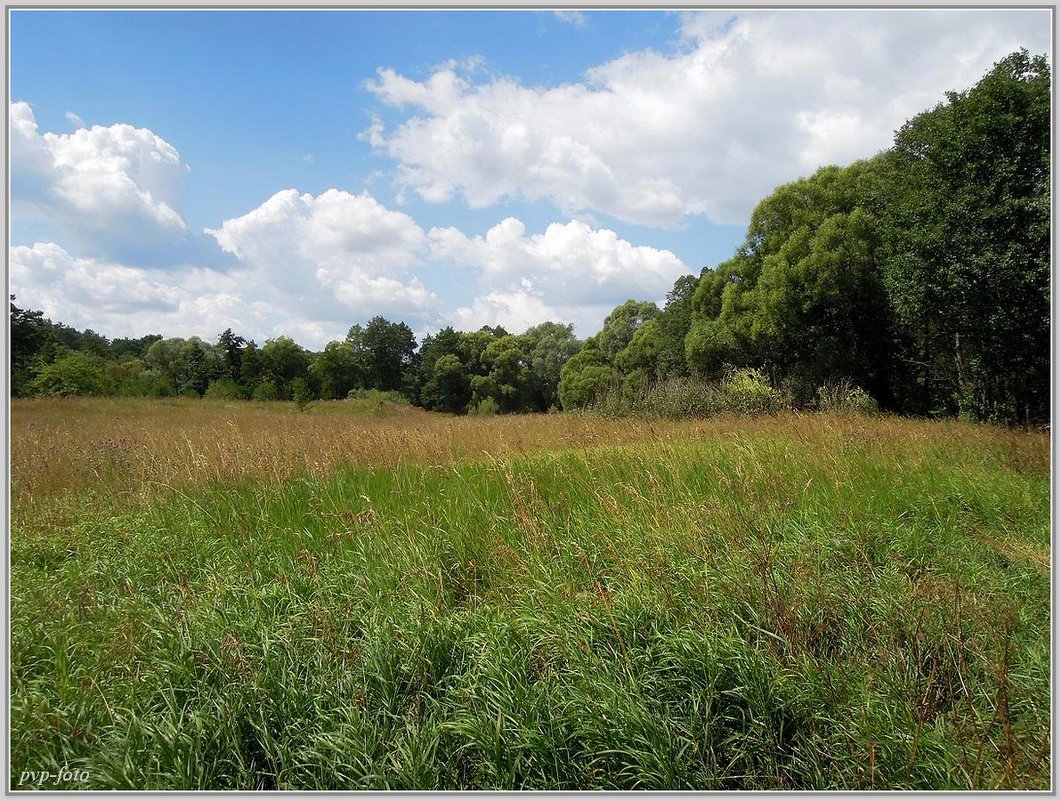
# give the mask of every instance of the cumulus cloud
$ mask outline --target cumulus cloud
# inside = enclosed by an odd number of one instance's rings
[[[427,234],[407,215],[386,208],[368,194],[354,195],[334,189],[315,196],[290,189],[276,193],[257,208],[206,232],[239,262],[235,269],[223,271],[188,266],[165,271],[129,266],[112,260],[75,256],[54,242],[15,247],[10,250],[11,288],[23,306],[43,309],[48,316],[78,327],[89,327],[111,336],[131,336],[156,331],[171,335],[212,337],[227,327],[258,341],[285,333],[312,349],[343,336],[350,325],[379,314],[425,332],[450,323],[465,331],[499,323],[515,333],[546,320],[572,322],[581,336],[592,334],[615,305],[629,298],[660,300],[686,268],[672,252],[633,244],[613,232],[578,221],[550,224],[542,233],[529,233],[520,219],[506,218],[482,235],[470,236],[455,228],[434,228]],[[414,271],[426,265],[448,292],[456,288],[467,301],[443,303]]]
[[[10,248],[11,288],[20,307],[40,309],[50,318],[80,328],[91,328],[110,337],[141,336],[147,333],[161,333],[166,336],[199,336],[209,340],[228,327],[259,342],[286,334],[308,348],[320,349],[330,339],[341,339],[355,318],[333,319],[317,313],[311,298],[308,302],[276,291],[259,269],[220,271],[199,267],[185,267],[165,272],[122,265],[102,260],[74,256],[55,243],[36,243],[32,245]],[[317,303],[327,307],[332,290],[318,287]]]
[[[528,235],[522,221],[509,217],[493,227],[483,236],[469,237],[454,228],[434,228],[429,232],[431,257],[437,260],[477,268],[480,272],[480,285],[494,292],[513,292],[519,289],[526,295],[540,298],[549,305],[614,305],[630,298],[662,298],[680,275],[689,271],[671,251],[635,245],[621,238],[613,230],[592,228],[582,221],[550,224],[543,233]]]
[[[548,199],[569,217],[588,209],[640,224],[670,227],[698,214],[720,223],[744,223],[755,203],[778,185],[829,163],[846,163],[889,146],[894,131],[910,116],[941,101],[946,90],[972,86],[995,61],[1021,46],[1040,53],[1050,50],[1048,10],[887,10],[702,12],[683,15],[681,35],[670,52],[637,51],[589,70],[582,81],[548,88],[526,86],[513,78],[493,77],[477,82],[457,64],[447,63],[421,82],[385,68],[365,86],[384,103],[409,115],[390,131],[376,118],[364,137],[378,150],[398,161],[398,184],[429,202],[446,202],[458,194],[475,209],[509,198]]]
[[[493,291],[477,297],[468,305],[460,306],[447,316],[447,322],[458,330],[474,331],[482,327],[500,325],[512,333],[521,333],[530,327],[546,321],[574,323],[576,335],[583,337],[590,336],[598,331],[603,320],[614,307],[610,305],[571,305],[547,303],[539,296],[523,288],[507,291]]]
[[[451,324],[466,330],[499,323],[512,331],[519,331],[546,320],[572,322],[582,337],[594,333],[612,308],[630,298],[662,300],[680,275],[690,272],[678,257],[670,251],[632,244],[608,229],[593,228],[581,220],[551,224],[541,234],[528,234],[523,221],[509,217],[488,230],[485,235],[469,237],[456,228],[434,228],[428,233],[430,259],[476,272],[479,293],[471,303],[460,306],[446,317]]]
[[[268,307],[254,311],[241,295],[241,288],[233,277],[220,272],[201,268],[189,268],[167,273],[130,267],[104,260],[73,256],[56,243],[37,243],[31,246],[13,246],[9,253],[11,291],[16,294],[19,306],[40,309],[52,319],[80,328],[90,328],[110,336],[139,336],[156,331],[169,336],[211,336],[227,327],[244,330],[260,325],[278,310]]]
[[[355,195],[333,188],[315,197],[289,188],[275,194],[256,209],[206,231],[226,251],[236,256],[252,281],[275,292],[290,305],[303,309],[308,316],[326,320],[358,320],[375,314],[424,320],[434,315],[435,297],[410,270],[418,263],[425,240],[424,232],[407,214],[387,209],[367,193]]]
[[[426,234],[407,214],[386,208],[368,193],[357,195],[333,189],[316,196],[287,189],[272,196],[257,208],[206,232],[240,261],[243,284],[271,291],[270,303],[289,310],[288,317],[347,324],[378,314],[406,321],[419,329],[434,328],[447,322],[468,328],[500,322],[516,331],[548,319],[571,321],[590,333],[613,306],[631,297],[661,299],[687,267],[672,252],[630,243],[611,230],[592,228],[582,221],[550,224],[543,233],[530,234],[520,220],[508,217],[481,235],[469,236],[457,228],[433,228]],[[435,293],[415,272],[425,264],[432,264],[449,288],[464,287],[473,300],[446,313]],[[307,335],[319,336],[321,332],[307,329]]]
[[[30,220],[42,220],[50,224],[85,256],[123,261],[179,260],[180,250],[189,244],[188,225],[176,209],[182,176],[189,171],[175,148],[150,130],[125,124],[80,128],[71,134],[40,133],[31,107],[23,101],[10,104],[11,166],[11,192],[14,214]]]

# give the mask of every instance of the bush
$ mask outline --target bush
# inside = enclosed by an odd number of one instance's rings
[[[51,363],[43,366],[33,385],[34,390],[39,394],[64,396],[77,395],[99,395],[104,393],[105,387],[104,361],[99,357],[75,351],[64,354]]]
[[[480,401],[477,406],[472,406],[469,410],[469,414],[481,416],[495,416],[500,410],[498,403],[491,397],[487,397]]]
[[[600,391],[587,409],[590,414],[607,417],[629,416],[667,418],[710,417],[724,410],[718,385],[689,377],[672,377],[655,383],[644,381],[632,386],[630,381],[614,382]]]
[[[820,411],[873,416],[879,414],[879,406],[873,397],[848,379],[828,383],[818,388],[817,395],[817,407]]]
[[[274,401],[279,399],[279,391],[274,381],[270,379],[265,379],[256,386],[252,394],[252,399],[256,401]]]
[[[242,391],[237,382],[230,378],[212,380],[208,386],[205,395],[208,398],[222,400],[237,400],[243,397]]]
[[[706,417],[729,411],[747,414],[774,413],[785,407],[784,399],[779,391],[773,388],[761,371],[749,367],[729,371],[720,385],[691,377],[673,377],[653,383],[631,373],[633,379],[622,382],[614,381],[600,390],[585,411],[592,414],[607,417],[635,416],[673,418]]]
[[[690,378],[673,377],[651,386],[646,399],[647,408],[656,416],[672,418],[695,417],[707,417],[718,413],[722,407],[718,385]]]
[[[408,399],[398,391],[394,390],[390,390],[386,391],[377,389],[370,389],[358,388],[349,390],[346,396],[347,400],[364,400],[376,402],[389,402],[404,405],[409,405]]]
[[[721,385],[721,399],[725,410],[746,414],[773,413],[778,411],[782,408],[781,396],[771,385],[767,378],[760,370],[752,368],[731,369],[724,378]]]
[[[304,379],[297,377],[292,381],[292,398],[298,411],[301,412],[305,411],[309,403],[312,398],[312,394],[308,385]]]
[[[409,401],[399,392],[394,390],[386,391],[375,389],[353,389],[348,392],[346,400],[355,402],[363,410],[378,415],[383,415],[387,413],[389,404],[394,405],[409,406]]]

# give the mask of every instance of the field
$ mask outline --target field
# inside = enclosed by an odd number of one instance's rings
[[[103,788],[969,789],[1050,788],[1050,495],[1048,435],[955,422],[792,414],[672,422],[549,415],[454,419],[380,403],[317,403],[301,414],[290,405],[101,399],[14,401],[11,420],[10,659],[11,786],[16,789]]]

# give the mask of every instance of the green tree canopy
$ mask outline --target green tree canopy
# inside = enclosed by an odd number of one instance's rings
[[[346,339],[365,370],[367,387],[385,390],[402,390],[406,373],[414,371],[417,359],[416,349],[417,345],[413,332],[404,322],[393,323],[380,316],[376,316],[365,326],[355,325],[349,330]]]
[[[970,91],[948,93],[947,102],[908,121],[897,134],[894,148],[887,155],[888,179],[879,189],[879,202],[889,209],[882,229],[887,254],[886,279],[890,297],[911,348],[908,358],[924,386],[949,388],[948,406],[979,416],[1016,420],[1049,418],[1050,166],[1050,70],[1045,58],[1020,51],[1001,61]]]
[[[261,362],[265,375],[272,379],[276,386],[279,399],[291,399],[292,383],[296,378],[304,378],[308,375],[311,358],[310,353],[286,335],[266,340],[260,351]]]
[[[421,405],[428,410],[453,413],[460,413],[466,409],[472,398],[471,379],[464,366],[454,353],[446,353],[436,359],[427,373],[428,377],[420,392]]]
[[[597,347],[603,359],[611,365],[616,357],[630,342],[639,327],[649,320],[660,315],[660,309],[654,302],[629,300],[614,309],[603,322],[602,328],[597,337]]]
[[[78,395],[94,395],[103,394],[106,389],[105,372],[105,361],[100,357],[92,354],[76,351],[66,351],[53,362],[44,366],[34,382],[34,390],[40,394],[61,396]]]
[[[567,410],[583,408],[595,398],[598,393],[617,379],[618,374],[605,358],[598,345],[598,337],[594,336],[587,339],[578,353],[563,366],[558,391],[563,408]]]
[[[325,399],[344,399],[350,391],[356,388],[363,388],[365,384],[365,367],[358,359],[353,347],[347,342],[332,341],[327,343],[323,351],[314,357],[310,371],[319,383],[321,397]]]
[[[538,410],[543,411],[557,404],[559,400],[558,389],[562,366],[579,351],[582,343],[575,337],[572,324],[565,324],[548,321],[527,329],[519,338],[523,352],[527,355],[528,364],[533,381],[531,389],[532,404]]]

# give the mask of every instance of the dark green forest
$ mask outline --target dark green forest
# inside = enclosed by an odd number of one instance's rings
[[[1020,51],[999,62],[978,84],[904,123],[889,150],[846,167],[831,166],[778,188],[754,208],[744,241],[730,260],[677,280],[662,309],[651,301],[629,300],[613,310],[598,333],[581,342],[568,324],[546,322],[515,335],[498,326],[465,333],[448,327],[417,342],[409,325],[376,317],[315,353],[282,336],[257,344],[228,329],[214,340],[148,337],[112,340],[91,330],[79,331],[11,303],[11,389],[13,395],[183,395],[264,400],[339,399],[368,390],[392,392],[425,409],[454,413],[506,413],[594,407],[620,413],[705,411],[697,399],[742,382],[751,393],[794,408],[821,408],[849,398],[907,415],[960,415],[973,419],[1022,424],[1047,422],[1050,412],[1050,70],[1045,58]]]

